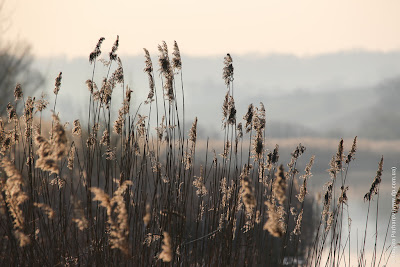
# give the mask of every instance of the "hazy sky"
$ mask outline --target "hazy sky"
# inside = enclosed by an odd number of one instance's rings
[[[117,35],[120,35],[120,54],[140,54],[144,46],[154,53],[157,46],[164,39],[170,44],[177,39],[182,53],[196,56],[209,55],[219,55],[229,52],[235,54],[258,53],[266,54],[278,52],[300,55],[311,55],[342,50],[358,49],[380,51],[400,50],[399,26],[400,22],[400,0],[250,0],[245,1],[227,0],[165,0],[161,1],[141,0],[6,0],[6,5],[2,12],[10,26],[3,38],[10,40],[19,39],[31,43],[35,56],[51,56],[63,54],[68,57],[87,56],[93,49],[99,37],[105,36],[104,50],[109,51]]]

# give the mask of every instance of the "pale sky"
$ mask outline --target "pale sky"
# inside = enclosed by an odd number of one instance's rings
[[[80,56],[88,56],[95,46],[99,37],[104,36],[106,40],[103,45],[103,51],[109,51],[117,35],[120,36],[120,54],[142,54],[143,46],[155,53],[158,44],[164,39],[169,45],[176,39],[183,54],[195,56],[220,55],[229,52],[233,54],[255,54],[288,53],[302,56],[356,49],[389,52],[400,49],[400,0],[248,0],[165,0],[161,1],[141,0],[4,0],[6,4],[1,16],[6,14],[10,27],[3,37],[8,40],[23,40],[31,44],[33,54],[37,56],[47,56],[64,55],[70,58]]]

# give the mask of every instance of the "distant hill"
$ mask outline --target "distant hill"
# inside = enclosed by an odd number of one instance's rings
[[[380,125],[387,123],[381,118],[385,117],[388,123],[393,123],[392,116],[398,116],[388,109],[375,116],[377,110],[386,103],[379,96],[379,88],[393,82],[396,77],[400,77],[400,52],[383,53],[359,51],[349,51],[309,57],[300,57],[276,54],[267,56],[248,55],[236,57],[232,54],[235,70],[234,93],[239,119],[243,116],[249,103],[257,105],[260,101],[265,104],[267,111],[267,119],[272,129],[267,130],[268,134],[275,137],[284,136],[325,136],[336,137],[358,135],[376,138],[400,137],[400,131],[388,134],[391,128]],[[187,124],[191,122],[196,115],[199,119],[199,128],[204,128],[201,135],[218,137],[220,133],[221,107],[226,90],[222,79],[223,55],[219,58],[205,58],[183,57],[183,75],[185,95]],[[45,91],[51,96],[55,78],[59,71],[63,72],[62,85],[57,105],[60,110],[69,110],[64,119],[70,121],[85,114],[88,97],[85,81],[91,77],[93,68],[85,57],[69,60],[61,58],[38,58],[34,65],[46,78]],[[143,72],[144,56],[121,56],[124,68],[125,80],[134,92],[133,102],[136,107],[147,97],[148,85],[147,78]],[[99,84],[106,71],[98,62],[95,79]],[[113,104],[119,106],[122,99],[120,90],[115,90]],[[154,70],[158,69],[157,55],[153,54]],[[379,120],[379,128],[388,130],[377,131],[372,125]],[[161,88],[160,80],[156,77],[157,87]],[[176,82],[180,88],[180,79]]]

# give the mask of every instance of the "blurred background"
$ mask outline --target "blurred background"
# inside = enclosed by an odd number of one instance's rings
[[[106,37],[101,49],[106,58],[118,34],[120,39],[119,53],[124,69],[125,81],[133,91],[133,103],[136,107],[145,100],[148,92],[147,76],[143,73],[144,63],[143,48],[147,48],[152,56],[153,64],[157,64],[157,45],[165,40],[172,50],[173,40],[178,42],[182,55],[187,126],[198,116],[199,139],[205,140],[208,136],[217,146],[222,137],[221,123],[222,115],[221,106],[227,89],[222,78],[223,59],[227,52],[232,55],[234,68],[234,94],[238,119],[243,117],[249,104],[263,102],[267,113],[267,147],[272,150],[277,143],[281,147],[281,162],[287,162],[293,149],[300,142],[308,148],[299,168],[303,170],[310,156],[315,154],[314,176],[310,181],[316,194],[329,179],[326,170],[341,138],[345,139],[345,151],[350,150],[354,136],[358,136],[359,144],[356,159],[350,170],[349,209],[354,216],[354,227],[362,229],[365,220],[363,196],[368,190],[374,178],[380,157],[384,155],[384,166],[381,204],[384,215],[391,211],[392,167],[400,168],[400,40],[398,31],[400,2],[395,0],[377,1],[372,0],[302,1],[276,0],[260,1],[205,1],[182,0],[160,1],[111,1],[1,0],[0,11],[0,112],[5,115],[7,103],[13,100],[13,92],[16,82],[21,83],[25,94],[39,96],[44,92],[49,99],[53,99],[54,80],[62,70],[63,78],[57,105],[62,121],[69,121],[86,116],[89,95],[85,81],[91,77],[93,66],[89,64],[88,57],[100,37]],[[384,232],[387,222],[387,216],[379,220]],[[103,69],[99,69],[96,78],[101,79]],[[161,88],[159,78],[156,85]],[[400,184],[396,181],[396,191]]]
[[[69,111],[67,121],[84,114],[88,95],[85,89],[85,82],[91,75],[92,67],[88,61],[88,56],[101,36],[106,37],[102,47],[103,55],[107,55],[117,35],[121,37],[118,53],[122,60],[126,82],[134,92],[136,104],[142,102],[147,95],[147,79],[142,70],[144,66],[143,47],[147,48],[153,56],[153,63],[157,65],[157,46],[163,39],[172,47],[174,39],[178,42],[183,56],[184,78],[188,118],[199,117],[200,122],[207,122],[207,126],[203,125],[204,136],[217,137],[220,131],[219,121],[214,119],[219,112],[226,91],[222,77],[223,58],[227,52],[232,55],[235,70],[234,81],[236,103],[239,115],[244,113],[248,104],[262,101],[266,107],[269,122],[268,135],[278,138],[286,138],[307,136],[330,137],[355,137],[382,140],[394,140],[400,137],[400,109],[396,106],[400,99],[400,40],[397,29],[400,19],[396,13],[400,6],[399,1],[336,1],[332,3],[322,3],[318,1],[249,1],[244,5],[238,1],[204,1],[200,4],[195,1],[148,1],[140,3],[136,1],[97,1],[1,0],[0,18],[1,26],[1,63],[2,68],[1,91],[4,96],[11,91],[16,82],[20,82],[24,89],[38,94],[51,92],[55,78],[61,70],[64,78],[60,95],[60,106],[67,108],[73,102],[75,107]],[[1,101],[2,112],[6,101]]]

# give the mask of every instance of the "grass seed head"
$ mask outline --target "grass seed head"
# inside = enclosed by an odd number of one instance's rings
[[[223,72],[223,76],[222,76],[226,84],[228,87],[233,80],[234,68],[232,62],[233,62],[232,59],[231,55],[228,53],[224,58],[224,65]]]
[[[264,224],[263,229],[268,231],[272,236],[277,237],[281,237],[284,235],[285,231],[285,224],[283,220],[282,221],[283,215],[283,211],[281,207],[279,208],[269,201],[266,201],[265,204],[267,205],[268,209],[268,219],[266,223]]]
[[[286,198],[286,189],[287,185],[283,165],[281,164],[276,172],[273,187],[273,193],[275,197],[279,202],[282,206]]]
[[[379,190],[379,186],[381,182],[381,178],[383,170],[383,156],[382,156],[380,161],[378,167],[377,173],[371,186],[369,192],[366,193],[364,197],[364,201],[371,201],[371,200],[373,196],[374,195],[378,194]]]
[[[47,105],[50,103],[45,99],[45,95],[43,92],[41,95],[41,98],[35,102],[35,107],[37,111],[41,112],[47,108]]]
[[[21,84],[19,83],[18,82],[14,90],[14,95],[15,101],[16,101],[20,100],[23,96],[22,87],[21,89]]]
[[[82,132],[82,130],[81,125],[79,120],[75,120],[74,119],[72,132],[74,135],[81,136]]]
[[[180,53],[178,45],[176,41],[174,41],[174,50],[172,54],[173,54],[172,65],[173,69],[175,69],[178,73],[181,70],[182,66],[181,56]]]
[[[89,62],[91,63],[95,62],[96,59],[100,56],[101,52],[100,47],[101,49],[101,45],[105,39],[104,37],[101,37],[96,45],[95,49],[90,53],[89,58]]]
[[[117,59],[117,55],[116,52],[119,46],[119,35],[117,35],[117,37],[112,47],[112,49],[110,53],[109,54],[110,61],[116,60]]]
[[[355,153],[356,151],[356,147],[357,137],[356,135],[353,141],[352,147],[349,153],[346,158],[346,164],[349,164],[354,158]]]
[[[394,201],[393,209],[393,213],[398,213],[400,204],[400,186],[396,194]]]
[[[55,87],[53,91],[55,95],[58,95],[60,89],[62,77],[62,72],[59,72],[59,73],[55,80]]]
[[[171,240],[170,236],[167,232],[163,232],[163,243],[161,247],[162,249],[161,253],[160,253],[158,258],[164,262],[170,262],[172,261],[173,253],[171,246]]]

